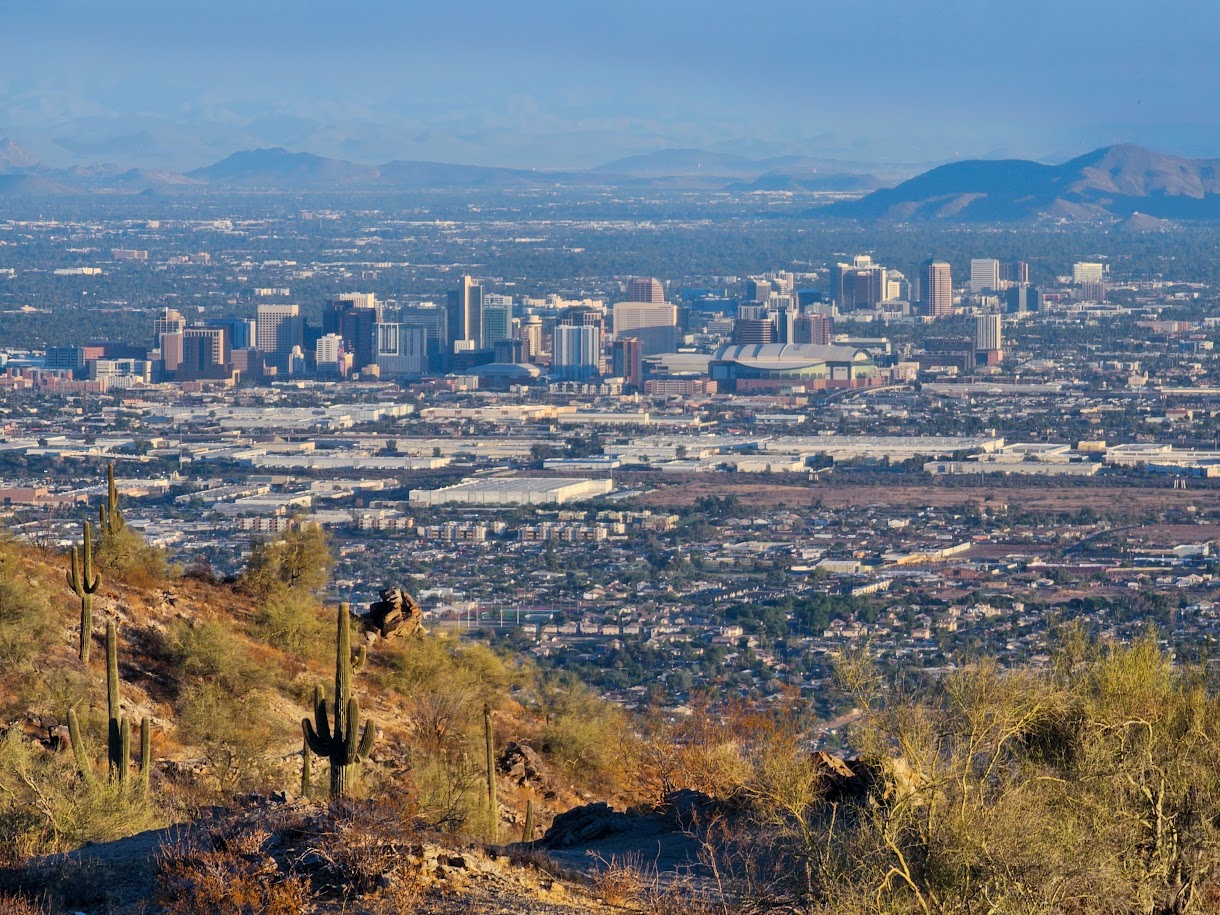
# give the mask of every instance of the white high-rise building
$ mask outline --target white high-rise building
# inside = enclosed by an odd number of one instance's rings
[[[1073,282],[1079,284],[1090,282],[1102,282],[1104,278],[1104,264],[1097,262],[1078,262],[1073,265]]]
[[[427,368],[427,331],[426,327],[395,323],[377,323],[375,327],[375,353],[376,363],[382,376],[415,375],[423,374]]]
[[[987,291],[996,291],[1000,289],[1000,262],[996,259],[985,258],[983,259],[972,259],[970,263],[970,290],[972,295],[979,295]]]
[[[677,325],[678,314],[676,305],[656,303],[620,302],[613,305],[613,329],[616,336],[631,335],[629,332],[648,327],[672,327]]]
[[[552,343],[552,376],[563,380],[581,380],[598,375],[601,362],[601,328],[595,325],[561,325],[554,328]]]

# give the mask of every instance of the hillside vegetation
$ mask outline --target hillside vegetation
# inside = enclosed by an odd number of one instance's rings
[[[128,561],[101,537],[88,664],[80,661],[78,596],[65,583],[66,558],[11,541],[0,546],[0,911],[481,911],[588,911],[607,904],[636,911],[737,912],[776,910],[841,915],[1009,913],[1207,913],[1220,907],[1220,706],[1208,666],[1176,668],[1150,638],[1130,647],[1110,647],[1068,630],[1048,666],[1006,672],[987,662],[945,673],[914,694],[893,686],[865,652],[840,659],[841,687],[857,697],[849,760],[814,751],[814,728],[800,696],[763,707],[708,696],[677,721],[655,712],[628,716],[567,679],[544,676],[530,662],[432,634],[385,642],[351,624],[349,653],[335,630],[342,615],[318,602],[330,565],[324,534],[305,528],[257,549],[242,580],[229,585]],[[338,736],[345,733],[333,699],[337,668],[347,656],[354,719],[377,724],[369,745],[350,752],[346,797],[327,797],[326,759],[303,754],[302,719],[312,717],[319,682]],[[50,855],[174,823],[198,825],[140,848],[149,882],[125,887],[87,879]],[[598,854],[583,878],[557,869],[558,847],[574,841]],[[559,813],[602,799],[629,813],[589,806],[505,860],[495,848],[539,838]],[[668,862],[667,828],[691,850],[685,862]],[[115,625],[115,661],[108,681],[108,623]],[[78,742],[68,739],[70,709],[79,724]]]

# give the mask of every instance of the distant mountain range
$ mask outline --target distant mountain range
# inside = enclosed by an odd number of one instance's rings
[[[10,140],[0,140],[0,195],[61,195],[98,192],[185,192],[194,190],[337,191],[499,190],[532,187],[616,187],[629,188],[815,192],[826,190],[868,191],[882,184],[874,176],[835,168],[838,164],[800,157],[758,159],[696,150],[665,150],[621,160],[588,170],[540,170],[462,165],[423,161],[394,161],[381,165],[368,165],[277,148],[239,151],[216,163],[183,174],[106,165],[61,169],[45,167]]]
[[[1194,160],[1161,154],[1138,146],[1119,145],[1098,149],[1057,166],[1022,160],[969,160],[940,166],[890,188],[878,190],[859,199],[837,203],[820,211],[825,214],[870,220],[1012,221],[1042,217],[1076,219],[1128,218],[1136,214],[1163,219],[1220,219],[1220,159]]]
[[[74,195],[93,193],[184,193],[239,190],[269,192],[472,190],[495,191],[517,188],[617,188],[643,190],[688,189],[736,192],[838,193],[856,197],[809,209],[810,214],[868,220],[1014,221],[1037,218],[1108,219],[1220,219],[1220,160],[1190,160],[1128,145],[1105,147],[1056,166],[1025,160],[969,160],[939,166],[888,188],[862,164],[795,156],[756,158],[692,149],[672,149],[616,160],[588,170],[537,170],[408,161],[369,165],[276,148],[241,151],[187,174],[107,165],[60,169],[45,167],[11,140],[0,140],[0,197]]]

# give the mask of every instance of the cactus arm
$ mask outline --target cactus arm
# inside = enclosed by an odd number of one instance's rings
[[[350,765],[356,761],[359,742],[360,712],[358,700],[354,697],[348,700],[345,732],[343,736],[341,749],[345,763]]]
[[[332,738],[329,722],[329,710],[322,685],[316,685],[314,693],[314,713],[316,734],[323,743],[329,744]]]
[[[307,746],[315,753],[320,756],[330,757],[332,749],[330,741],[323,741],[316,732],[311,722],[307,718],[302,720],[302,725],[303,735]]]
[[[91,594],[96,592],[100,584],[100,574],[95,575],[93,571],[93,561],[91,527],[88,522],[83,522],[82,570],[82,585],[85,593]],[[75,573],[75,559],[72,566]]]
[[[356,753],[356,760],[363,761],[369,757],[377,736],[377,728],[375,722],[369,720],[365,725],[360,743]]]
[[[66,575],[67,584],[74,593],[83,598],[84,594],[81,584],[81,580],[77,573],[78,559],[78,550],[74,545],[70,550],[70,565]]]

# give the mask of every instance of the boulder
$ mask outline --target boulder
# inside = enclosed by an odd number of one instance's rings
[[[410,594],[400,587],[387,587],[380,591],[380,600],[371,604],[365,622],[370,629],[386,639],[415,635],[422,636],[425,632],[422,626],[422,609]]]

